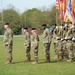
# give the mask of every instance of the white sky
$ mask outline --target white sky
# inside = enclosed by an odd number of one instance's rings
[[[55,4],[55,1],[57,0],[4,0],[0,0],[0,10],[2,5],[4,6],[3,7],[3,9],[8,8],[6,7],[10,4],[14,6],[15,8],[20,10],[20,12],[22,12],[26,9],[37,8],[41,7],[46,6],[47,8],[53,4]],[[1,1],[2,1],[2,4],[1,6]]]

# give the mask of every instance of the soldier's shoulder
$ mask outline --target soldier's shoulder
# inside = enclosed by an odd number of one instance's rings
[[[38,33],[33,33],[34,36],[38,35],[36,34]]]
[[[33,34],[34,38],[35,37],[39,35],[36,33]]]
[[[14,34],[13,33],[12,29],[8,29],[8,33]]]
[[[26,35],[29,36],[30,36],[29,32],[26,32]]]
[[[26,32],[25,35],[28,35],[30,33]]]

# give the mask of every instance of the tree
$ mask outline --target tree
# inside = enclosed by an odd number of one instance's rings
[[[26,23],[28,27],[39,27],[40,25],[39,26],[39,22],[38,17],[40,12],[41,14],[41,11],[36,8],[32,8],[34,9],[30,9],[25,12],[21,15],[21,18],[23,22],[23,23],[25,27],[25,15],[26,17]]]
[[[20,26],[20,15],[12,8],[8,9],[7,9],[3,11],[4,15],[4,22],[9,22],[12,29],[13,26],[14,27],[19,28]]]

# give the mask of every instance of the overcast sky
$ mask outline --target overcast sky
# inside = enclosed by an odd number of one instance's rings
[[[20,12],[22,12],[26,9],[37,8],[45,6],[48,8],[49,7],[50,7],[53,3],[54,5],[56,0],[2,0],[3,9],[8,8],[6,7],[10,4],[14,6],[15,8],[20,10]],[[0,1],[0,10],[1,8],[1,0]]]

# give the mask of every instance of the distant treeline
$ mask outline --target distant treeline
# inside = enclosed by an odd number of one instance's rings
[[[39,9],[35,8],[29,9],[20,14],[19,11],[18,11],[15,9],[11,7],[12,8],[4,9],[3,12],[3,18],[4,22],[3,22],[0,22],[0,30],[0,34],[3,34],[3,27],[4,23],[5,22],[9,22],[11,27],[15,34],[16,33],[18,32],[20,35],[20,31],[22,27],[27,26],[31,28],[32,27],[41,28],[41,26],[44,22],[45,23],[49,26],[47,27],[50,27],[56,23],[56,11],[58,15],[58,19],[57,19],[59,23],[60,21],[59,14],[58,9],[57,11],[55,6],[54,6],[49,10],[47,10],[43,11]],[[2,17],[1,18],[2,14],[1,16],[2,12],[0,12],[0,21],[1,21]]]

